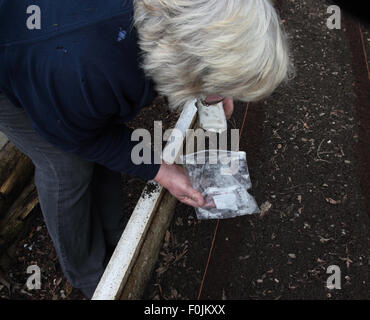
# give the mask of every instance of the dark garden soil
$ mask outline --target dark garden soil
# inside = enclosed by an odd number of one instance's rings
[[[143,297],[147,299],[370,299],[370,79],[366,63],[370,58],[370,26],[344,14],[341,30],[329,30],[326,25],[328,2],[316,0],[280,0],[279,7],[284,24],[289,35],[296,71],[295,78],[280,88],[269,98],[258,103],[236,103],[236,109],[228,127],[241,129],[240,149],[246,151],[253,187],[251,191],[261,209],[260,214],[225,220],[197,221],[194,209],[178,203],[173,220],[166,234],[157,263]],[[9,258],[3,259],[0,277],[0,299],[84,299],[79,290],[71,288],[61,272],[54,250],[39,211],[35,211],[27,233],[9,251]],[[173,127],[177,117],[165,110],[163,99],[159,98],[154,105],[142,112],[130,126],[153,129],[153,120],[163,120],[165,128]],[[123,191],[126,196],[125,209],[129,217],[146,182],[136,178],[123,177]],[[29,291],[25,288],[27,266],[37,264],[42,271],[41,290]],[[341,271],[341,289],[327,289],[328,267],[337,265]]]
[[[279,2],[282,18],[289,34],[296,70],[296,77],[267,100],[249,105],[247,114],[245,104],[238,104],[231,124],[241,128],[240,149],[246,151],[253,187],[252,192],[260,206],[262,214],[217,221],[196,221],[194,209],[178,204],[151,281],[146,288],[144,299],[370,299],[370,194],[370,132],[369,78],[361,38],[360,26],[369,60],[369,27],[347,17],[343,18],[341,30],[329,30],[326,25],[328,3],[316,0],[304,1],[285,0]],[[341,270],[341,290],[327,289],[328,267],[336,264]]]

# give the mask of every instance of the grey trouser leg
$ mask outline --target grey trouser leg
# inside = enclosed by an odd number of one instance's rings
[[[107,248],[116,245],[123,230],[123,209],[121,195],[121,174],[87,161],[76,155],[64,152],[53,146],[39,136],[32,127],[29,119],[23,110],[11,105],[4,95],[0,94],[0,129],[18,149],[31,158],[35,166],[35,183],[37,188],[41,209],[50,235],[57,253],[63,272],[73,287],[81,288],[90,298],[104,270],[108,259]]]

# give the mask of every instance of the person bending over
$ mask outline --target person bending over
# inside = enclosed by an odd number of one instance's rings
[[[159,94],[167,98],[171,109],[178,110],[190,99],[201,98],[211,103],[222,99],[227,117],[231,116],[234,107],[233,100],[256,101],[271,94],[280,83],[287,79],[290,67],[287,41],[277,13],[270,0],[105,0],[91,0],[37,1],[38,10],[33,11],[34,0],[0,0],[0,119],[0,130],[7,135],[14,145],[31,158],[35,166],[35,182],[43,215],[63,272],[73,287],[80,288],[87,297],[91,298],[108,262],[109,254],[122,235],[124,216],[120,191],[121,173],[157,181],[181,202],[194,207],[204,206],[205,202],[201,194],[192,188],[185,170],[180,166],[163,163],[135,165],[131,159],[131,151],[137,142],[131,141],[131,130],[124,124],[133,118]]]

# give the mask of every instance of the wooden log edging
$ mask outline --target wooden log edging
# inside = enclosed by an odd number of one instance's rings
[[[13,242],[23,227],[26,219],[33,210],[38,204],[38,198],[36,188],[32,180],[24,189],[20,195],[10,208],[4,218],[0,220],[0,251],[5,251]]]
[[[36,189],[33,180],[34,166],[31,160],[16,148],[7,138],[4,134],[0,132],[0,257],[4,254],[9,246],[17,239],[19,233],[22,229],[28,216],[38,203],[38,199]]]
[[[5,145],[9,142],[8,138],[1,132],[0,133],[0,151],[2,150]]]
[[[0,220],[12,204],[32,178],[34,171],[34,167],[32,161],[25,155],[21,154],[15,166],[7,178],[4,182],[0,187]]]

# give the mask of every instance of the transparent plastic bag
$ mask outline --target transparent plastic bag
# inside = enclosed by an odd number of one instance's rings
[[[182,157],[183,164],[189,174],[192,187],[201,193],[204,197],[207,203],[204,207],[195,209],[198,219],[225,219],[260,212],[255,199],[247,192],[252,186],[246,161],[246,152],[236,152],[224,150],[206,150],[200,152],[189,154]]]

